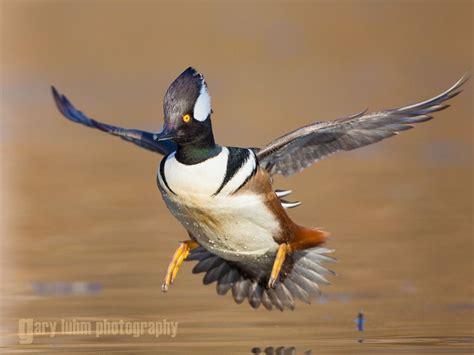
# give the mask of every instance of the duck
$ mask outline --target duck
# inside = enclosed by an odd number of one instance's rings
[[[235,302],[241,304],[247,299],[252,309],[263,305],[264,309],[293,310],[297,300],[310,304],[320,293],[320,286],[329,284],[328,277],[336,275],[327,264],[337,262],[327,244],[329,233],[323,229],[298,225],[288,215],[287,210],[299,206],[299,201],[291,202],[286,199],[292,190],[274,189],[273,177],[277,175],[290,176],[337,152],[354,150],[394,136],[432,118],[432,114],[448,107],[447,101],[459,94],[462,86],[470,77],[466,74],[447,90],[430,99],[403,107],[370,113],[366,110],[350,116],[332,120],[314,122],[283,135],[260,148],[227,146],[216,143],[213,132],[211,117],[213,113],[210,93],[204,76],[193,67],[189,67],[174,80],[165,93],[163,103],[164,122],[161,131],[154,132],[118,127],[91,118],[80,111],[52,85],[52,92],[57,108],[68,120],[111,134],[162,156],[157,168],[156,182],[165,204],[170,212],[187,232],[187,237],[180,242],[169,263],[162,286],[162,291],[167,292],[176,279],[183,261],[197,261],[192,273],[204,273],[203,284],[216,283],[217,294],[224,295],[230,291]]]

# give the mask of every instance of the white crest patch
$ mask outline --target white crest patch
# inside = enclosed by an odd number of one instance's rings
[[[211,112],[211,98],[208,92],[206,83],[202,79],[202,85],[200,90],[200,94],[197,100],[196,101],[194,108],[194,118],[199,121],[203,121],[206,120]]]

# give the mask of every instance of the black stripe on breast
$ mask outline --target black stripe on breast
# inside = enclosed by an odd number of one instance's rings
[[[166,161],[168,159],[169,155],[169,154],[163,158],[160,163],[160,166],[159,173],[167,189],[172,193],[176,195],[176,194],[169,186],[166,179],[164,170]],[[156,182],[159,184],[159,181]]]
[[[248,159],[250,155],[249,150],[240,148],[228,147],[229,152],[228,156],[226,172],[223,180],[219,188],[214,194],[214,196],[220,193],[225,186],[232,178],[245,163]]]
[[[237,192],[244,186],[245,186],[248,181],[256,174],[258,167],[258,162],[254,154],[253,153],[253,157],[255,160],[255,165],[254,169],[251,174],[250,173],[247,177],[239,187],[232,192],[232,194],[236,193]]]

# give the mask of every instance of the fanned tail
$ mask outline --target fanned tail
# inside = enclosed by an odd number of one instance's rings
[[[320,294],[319,285],[329,283],[325,276],[336,274],[321,264],[323,263],[334,263],[335,259],[327,255],[334,251],[323,247],[316,247],[296,252],[288,256],[283,267],[281,280],[275,284],[275,288],[270,289],[265,286],[268,279],[253,277],[235,262],[228,261],[208,251],[202,246],[191,251],[187,261],[195,260],[199,261],[193,269],[193,273],[205,273],[203,283],[207,285],[217,281],[216,290],[219,295],[224,295],[231,291],[234,301],[240,305],[246,298],[253,308],[258,308],[261,304],[268,310],[275,308],[282,311],[286,308],[293,310],[295,306],[295,298],[309,304]]]

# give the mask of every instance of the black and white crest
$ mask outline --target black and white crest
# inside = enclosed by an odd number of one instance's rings
[[[211,112],[211,100],[206,83],[203,76],[193,68],[189,67],[171,84],[166,93],[164,99],[164,109],[165,121],[169,121],[173,122],[176,119],[181,119],[182,115],[189,114],[195,119],[202,122],[208,118]]]

